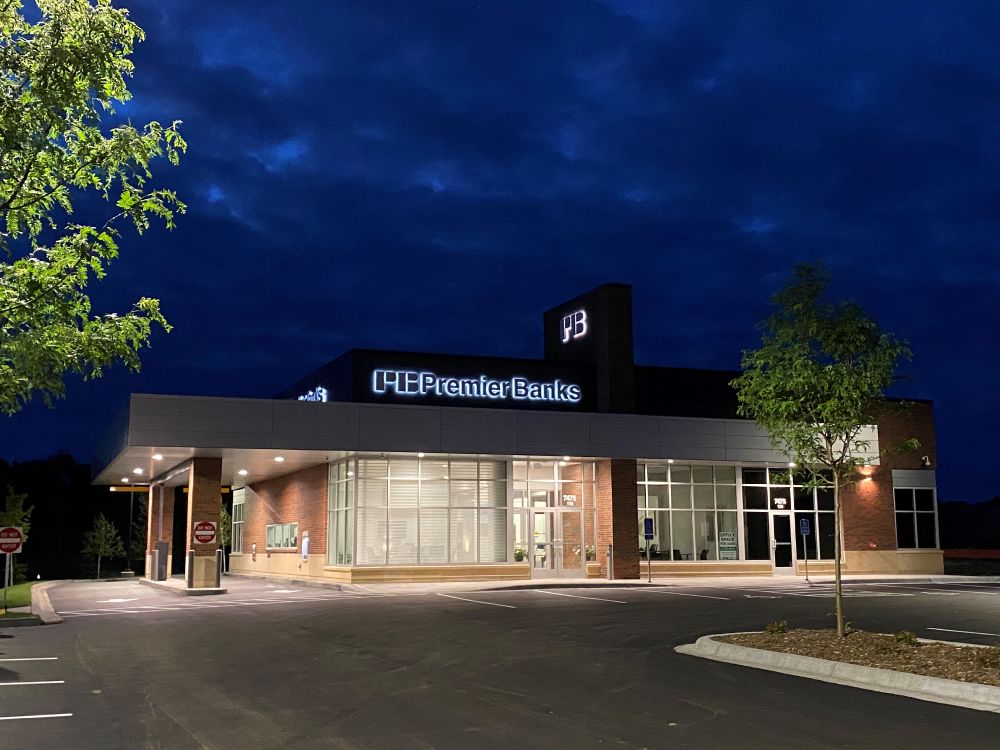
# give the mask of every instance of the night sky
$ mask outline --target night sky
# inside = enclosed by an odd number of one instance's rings
[[[994,2],[735,3],[677,2],[307,2],[303,0],[135,0],[126,3],[149,36],[135,56],[134,99],[118,113],[137,121],[182,119],[191,149],[179,168],[156,165],[157,184],[175,187],[190,207],[176,231],[124,236],[121,258],[93,293],[96,311],[124,310],[140,295],[159,297],[174,331],[156,333],[138,376],[117,368],[95,383],[71,378],[67,398],[50,411],[35,403],[0,429],[0,458],[38,459],[63,448],[84,461],[129,392],[269,397],[348,348],[363,347],[534,357],[542,354],[541,312],[609,280],[634,285],[636,361],[644,364],[737,369],[741,350],[760,342],[756,325],[797,262],[824,262],[834,277],[834,294],[861,302],[884,328],[909,341],[915,355],[896,394],[936,401],[940,499],[984,500],[1000,492],[992,428],[1000,421],[996,386],[1000,216],[1000,5]],[[76,217],[99,224],[104,213]]]

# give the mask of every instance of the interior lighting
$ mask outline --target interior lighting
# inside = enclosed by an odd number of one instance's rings
[[[144,470],[140,467],[135,467],[133,470],[133,474],[138,475],[142,475],[143,471]]]
[[[240,469],[237,473],[241,476],[246,476],[248,473],[249,472],[245,469]]]
[[[282,456],[276,456],[274,459],[275,462],[280,463],[284,462],[285,458]]]
[[[163,458],[162,454],[158,453],[152,455],[153,460],[157,461],[161,461],[164,459]]]
[[[121,480],[123,483],[127,483],[130,481],[128,477],[126,476],[124,477],[122,477]]]

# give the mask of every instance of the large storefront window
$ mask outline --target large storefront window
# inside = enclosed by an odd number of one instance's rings
[[[834,503],[833,490],[828,488],[815,489],[803,486],[806,480],[804,475],[784,469],[747,467],[742,469],[742,491],[744,523],[744,554],[746,560],[767,560],[771,558],[769,522],[769,513],[794,513],[793,533],[795,537],[796,559],[832,559],[834,555]],[[811,533],[805,537],[805,545],[798,531],[802,520],[808,520]]]
[[[919,489],[895,488],[894,496],[897,539],[897,548],[902,549],[938,548],[937,532],[936,503],[933,489]]]
[[[354,469],[355,463],[353,459],[338,462],[330,466],[328,506],[328,545],[327,562],[331,565],[351,565],[353,558],[353,547]]]
[[[643,519],[652,518],[654,522],[654,538],[650,544],[650,557],[659,560],[739,560],[737,537],[737,487],[735,466],[698,466],[651,462],[638,465],[639,546],[644,552]]]
[[[357,505],[357,563],[401,565],[504,562],[507,558],[507,466],[505,461],[435,458],[358,459],[357,464],[358,482]]]

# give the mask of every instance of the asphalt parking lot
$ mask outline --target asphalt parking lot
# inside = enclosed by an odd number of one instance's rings
[[[0,732],[5,745],[44,748],[560,748],[564,747],[691,748],[994,748],[1000,716],[703,660],[674,653],[673,647],[709,633],[754,629],[781,618],[792,626],[815,627],[831,624],[832,587],[771,579],[713,585],[500,589],[440,588],[337,591],[323,588],[230,579],[230,594],[214,597],[177,597],[135,582],[63,584],[50,590],[52,602],[66,620],[62,625],[0,631]],[[857,627],[886,631],[910,629],[922,637],[1000,645],[1000,584],[863,583],[848,584],[847,616]]]

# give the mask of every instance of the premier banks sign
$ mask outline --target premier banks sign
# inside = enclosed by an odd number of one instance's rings
[[[481,375],[472,377],[442,376],[433,372],[413,370],[377,369],[372,371],[372,392],[377,395],[393,394],[401,396],[424,397],[430,396],[460,399],[480,399],[492,401],[516,401],[562,403],[580,403],[583,391],[579,385],[556,379],[552,381],[540,382],[517,376],[501,379]]]

